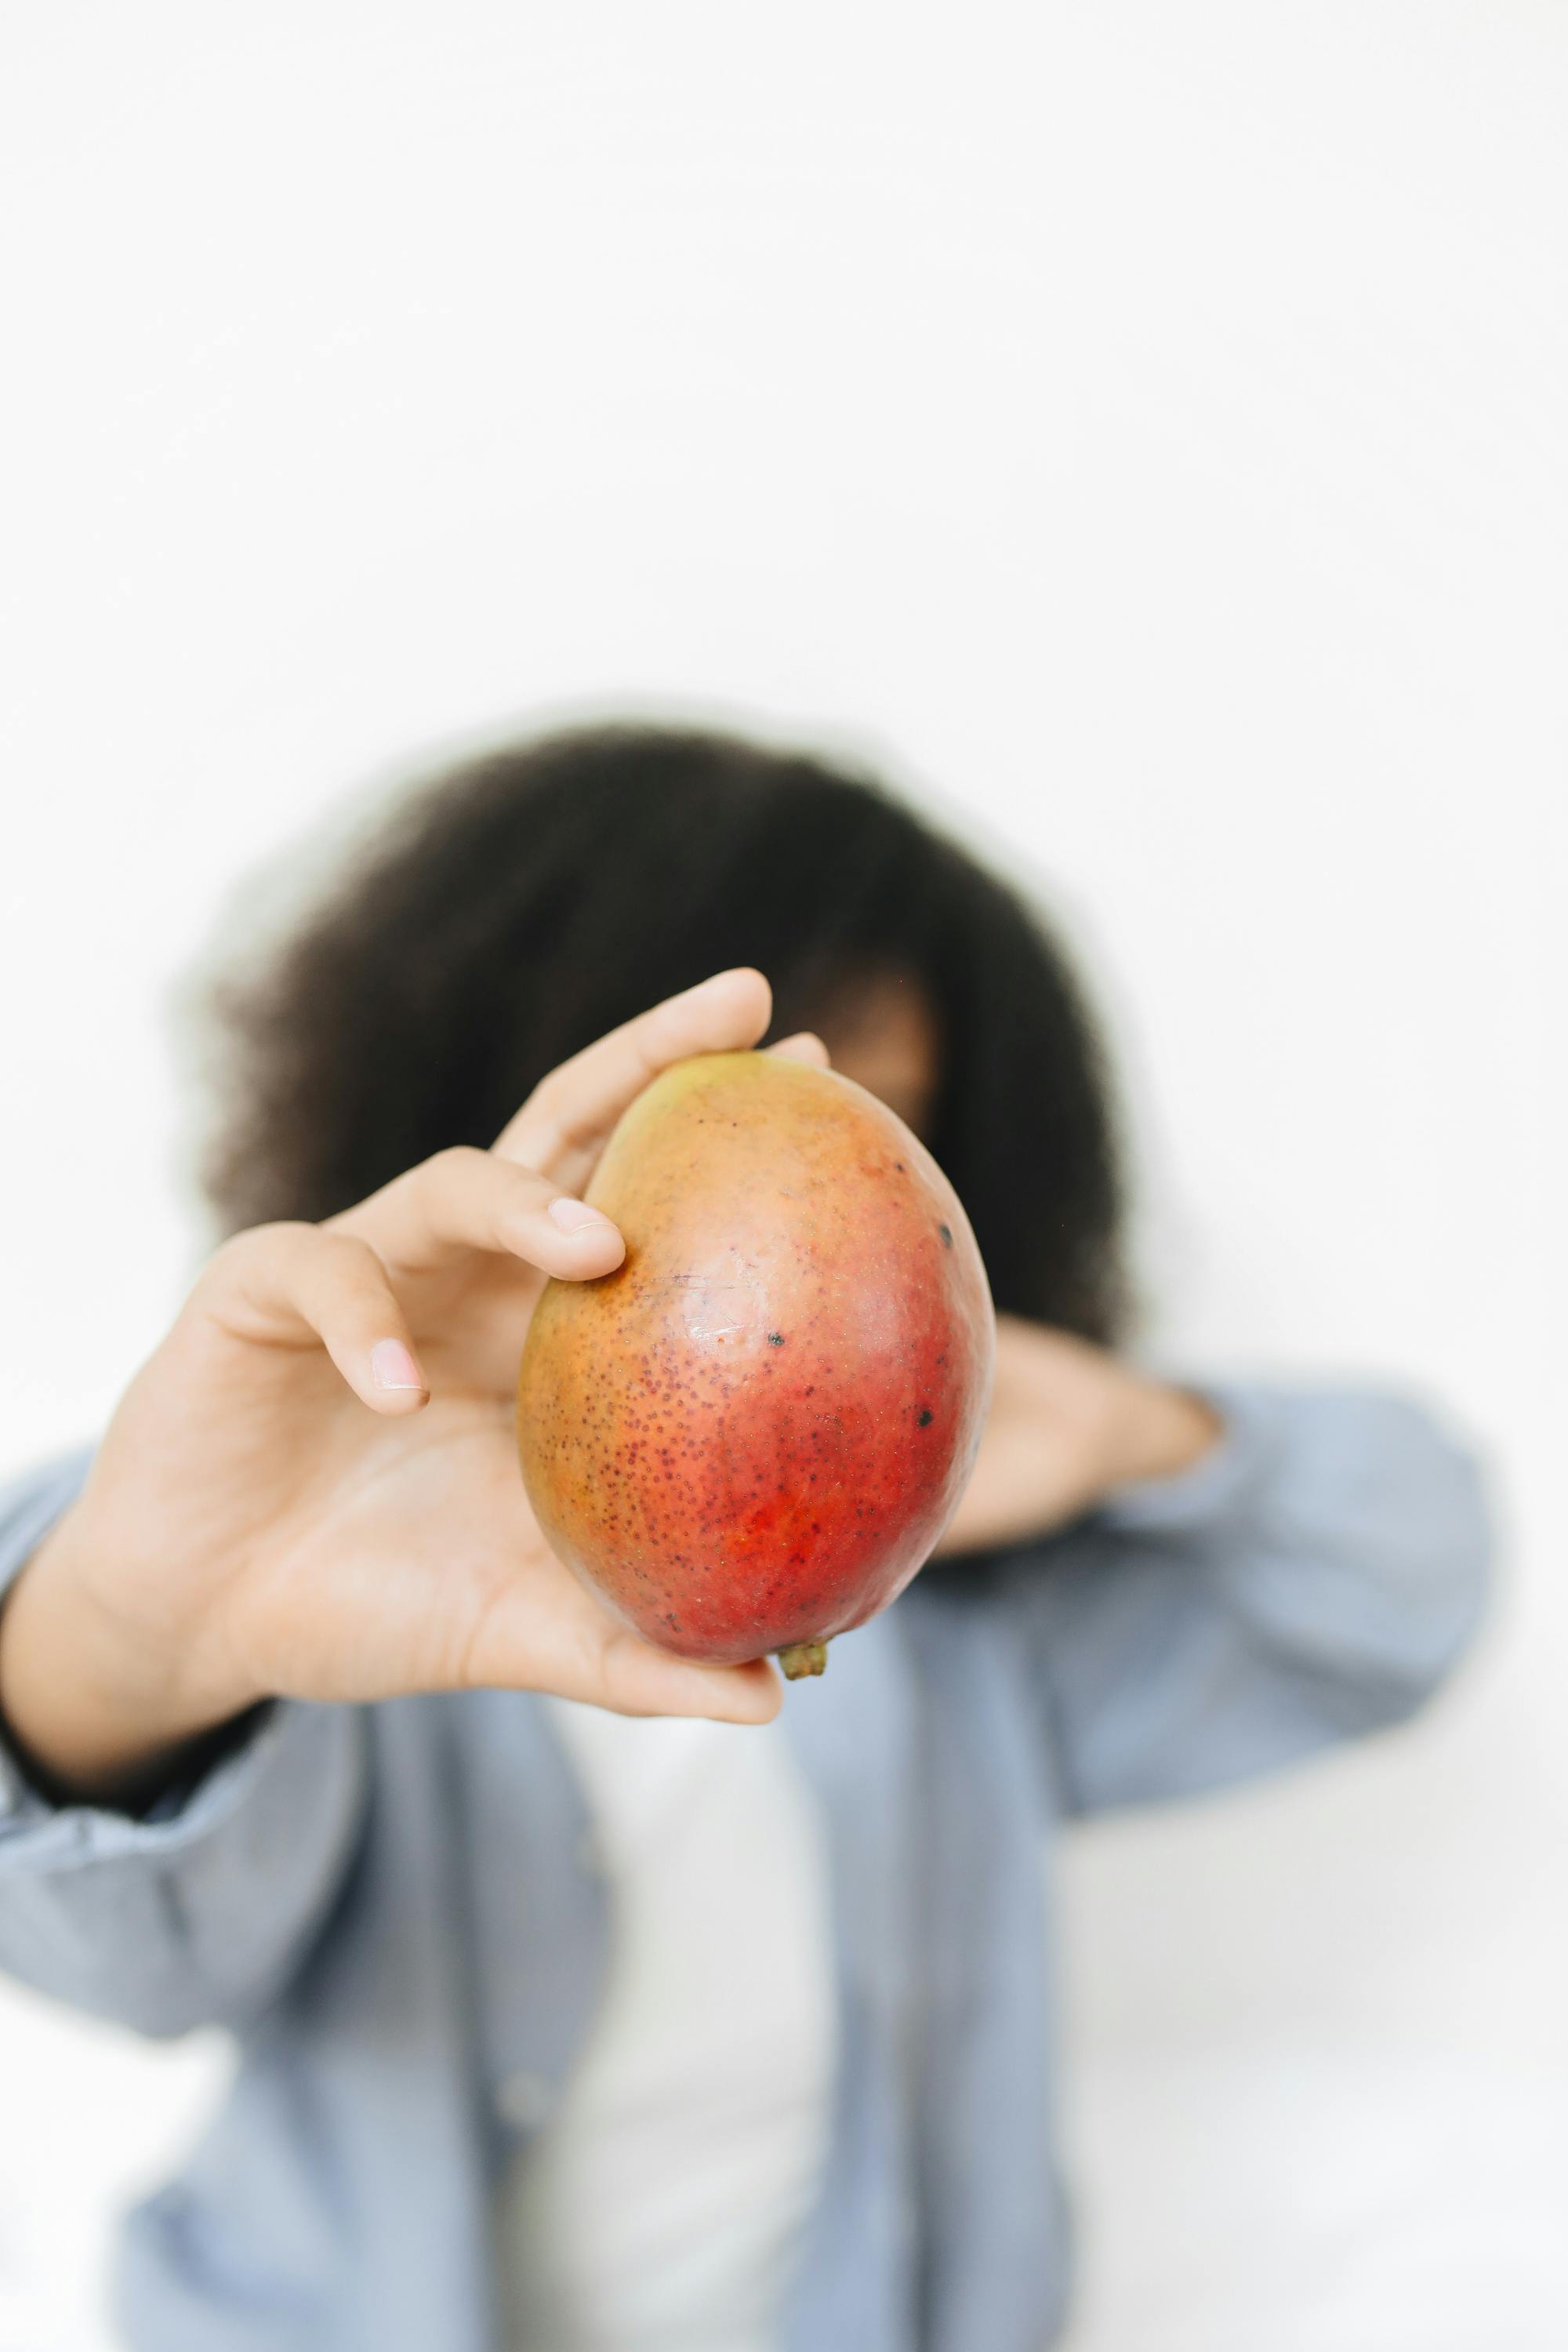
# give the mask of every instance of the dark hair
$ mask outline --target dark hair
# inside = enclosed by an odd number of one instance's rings
[[[332,1214],[445,1145],[490,1142],[529,1089],[557,1062],[647,1005],[723,967],[756,964],[775,991],[775,1035],[815,1024],[858,974],[894,971],[921,986],[940,1024],[941,1075],[929,1139],[972,1216],[998,1307],[1107,1341],[1119,1331],[1124,1296],[1116,1130],[1096,1031],[1061,950],[1014,891],[872,782],[808,755],[710,731],[624,724],[579,728],[486,752],[441,773],[404,802],[341,873],[324,900],[257,969],[220,975],[205,998],[220,1104],[200,1176],[223,1228]]]

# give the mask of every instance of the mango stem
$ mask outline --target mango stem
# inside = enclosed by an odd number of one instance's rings
[[[792,1644],[777,1653],[780,1666],[786,1679],[792,1680],[807,1676],[821,1675],[826,1670],[827,1660],[827,1643],[824,1640]]]

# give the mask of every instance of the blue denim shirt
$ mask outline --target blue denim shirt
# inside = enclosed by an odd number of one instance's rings
[[[1405,1717],[1438,1682],[1478,1622],[1489,1543],[1475,1466],[1418,1406],[1378,1392],[1209,1383],[1228,1433],[1205,1462],[1178,1477],[1126,1487],[1059,1536],[1022,1551],[929,1569],[888,1613],[835,1644],[828,1676],[789,1689],[784,1719],[827,1826],[836,1926],[841,2052],[830,2152],[786,2318],[785,2352],[1040,2352],[1063,2317],[1070,2259],[1053,2148],[1048,1854],[1063,1817],[1212,1790]],[[277,1703],[237,1749],[142,1822],[93,1807],[51,1808],[0,1747],[0,1967],[63,2000],[158,2036],[218,2022],[239,2037],[238,2080],[184,2173],[129,2216],[116,2267],[118,2314],[129,2345],[162,2352],[494,2352],[491,2205],[503,2167],[547,2119],[593,2011],[609,1927],[581,1794],[538,1700],[498,1692],[411,1698],[364,1708]],[[86,1453],[28,1475],[0,1496],[0,1590],[81,1486]]]

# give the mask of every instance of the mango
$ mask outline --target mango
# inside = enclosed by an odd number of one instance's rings
[[[845,1076],[760,1052],[703,1055],[669,1067],[630,1106],[609,1139],[585,1198],[616,1221],[627,1246],[623,1266],[595,1283],[549,1283],[528,1331],[518,1385],[518,1440],[525,1487],[542,1531],[560,1558],[644,1638],[689,1658],[733,1664],[776,1652],[787,1675],[822,1672],[828,1641],[886,1608],[928,1558],[964,1490],[989,1403],[995,1328],[982,1258],[958,1198],[930,1154],[889,1108]]]

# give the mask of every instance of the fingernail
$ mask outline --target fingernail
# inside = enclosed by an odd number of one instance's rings
[[[562,1196],[548,1203],[547,1213],[559,1228],[567,1233],[574,1233],[595,1226],[609,1226],[612,1222],[600,1212],[584,1202],[568,1196]]]
[[[423,1391],[425,1384],[409,1349],[399,1340],[388,1339],[374,1343],[370,1351],[370,1363],[375,1386],[385,1391]]]

